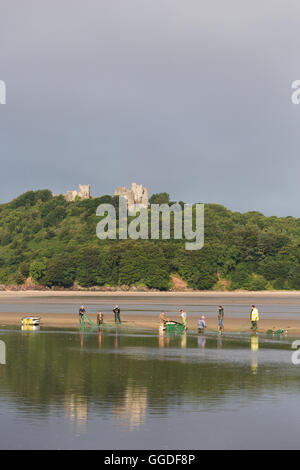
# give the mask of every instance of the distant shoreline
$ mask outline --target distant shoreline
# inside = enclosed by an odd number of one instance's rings
[[[72,290],[20,290],[8,289],[6,290],[0,290],[0,299],[16,297],[16,298],[43,297],[116,297],[127,297],[132,298],[137,297],[154,298],[158,297],[173,298],[181,297],[200,298],[205,298],[209,297],[218,299],[219,298],[245,298],[250,299],[263,297],[266,298],[294,298],[299,297],[300,302],[300,291],[246,291],[242,290],[228,291],[161,291],[125,291],[121,290],[113,291]]]

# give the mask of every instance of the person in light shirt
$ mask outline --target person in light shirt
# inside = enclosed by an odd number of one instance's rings
[[[187,316],[186,312],[181,309],[180,312],[181,317],[183,325],[184,325],[185,329],[187,329]]]
[[[250,317],[251,325],[252,323],[251,329],[256,331],[258,327],[259,315],[258,309],[254,306],[256,305],[252,305],[251,310]]]
[[[201,319],[198,320],[198,332],[202,334],[204,331],[206,327],[206,322],[204,314],[203,316],[202,314]]]

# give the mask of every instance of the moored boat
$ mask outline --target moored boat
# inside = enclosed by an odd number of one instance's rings
[[[27,317],[22,318],[21,322],[23,326],[39,326],[40,324],[40,318],[38,317],[29,316]]]

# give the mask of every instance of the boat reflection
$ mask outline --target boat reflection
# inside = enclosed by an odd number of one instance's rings
[[[21,328],[21,330],[25,332],[30,331],[38,331],[40,330],[40,326],[38,325],[22,325]]]

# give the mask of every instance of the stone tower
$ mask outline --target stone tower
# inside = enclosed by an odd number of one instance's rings
[[[68,191],[65,196],[66,200],[69,201],[75,201],[76,197],[77,197],[80,199],[89,199],[90,197],[90,185],[83,185],[79,184],[79,189],[78,191],[74,190]]]
[[[127,200],[127,204],[129,212],[133,211],[134,209],[139,207],[148,208],[148,189],[143,187],[144,186],[132,182],[130,190],[125,187],[118,187],[114,193],[115,196],[124,196]]]
[[[78,195],[80,198],[81,199],[89,199],[90,197],[90,185],[83,185],[79,184],[79,188]]]

